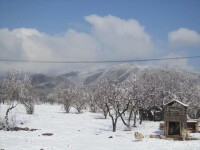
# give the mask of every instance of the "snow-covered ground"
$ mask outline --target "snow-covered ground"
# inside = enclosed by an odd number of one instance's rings
[[[132,129],[132,131],[123,131],[124,126],[122,124],[120,120],[117,127],[117,132],[113,133],[110,119],[102,119],[101,114],[97,114],[86,111],[81,114],[72,113],[68,114],[64,113],[62,107],[58,105],[36,105],[34,115],[27,115],[23,107],[22,106],[18,106],[11,115],[14,122],[18,124],[23,123],[22,127],[35,128],[40,130],[30,132],[32,131],[0,131],[0,149],[9,150],[38,150],[42,149],[47,150],[134,150],[132,149],[141,150],[200,150],[200,140],[188,141],[175,141],[168,139],[166,140],[149,138],[149,135],[152,134],[160,133],[159,129],[159,122],[151,122],[145,121],[142,125]],[[135,131],[143,133],[145,137],[143,141],[139,142],[135,141],[134,136],[133,137]],[[3,115],[7,106],[5,105],[0,105],[0,114]],[[43,136],[42,133],[53,133],[53,136]],[[200,133],[196,133],[191,135],[200,138]],[[109,138],[111,136],[114,138]]]

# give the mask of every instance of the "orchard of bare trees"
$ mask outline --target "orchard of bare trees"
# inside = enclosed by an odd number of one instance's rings
[[[27,75],[23,75],[17,70],[10,71],[7,78],[0,83],[1,91],[0,103],[6,102],[9,106],[4,117],[1,122],[0,127],[8,130],[11,128],[9,122],[9,112],[20,104],[24,106],[27,113],[32,115],[34,112],[34,105],[36,101],[40,103],[43,102],[57,103],[62,105],[66,113],[70,113],[72,107],[79,113],[82,113],[84,109],[88,109],[94,113],[102,113],[102,117],[106,119],[111,118],[112,129],[115,133],[117,125],[117,123],[120,119],[129,131],[131,127],[135,127],[137,122],[141,124],[144,119],[155,121],[163,119],[163,105],[175,98],[184,103],[188,104],[190,107],[188,114],[191,118],[200,118],[200,91],[199,74],[188,72],[179,68],[159,67],[143,67],[139,69],[134,69],[125,74],[125,76],[115,77],[112,78],[105,73],[103,77],[99,77],[93,82],[87,85],[79,84],[69,84],[65,82],[56,86],[50,94],[46,95],[38,94],[31,82],[31,77]]]
[[[138,113],[140,124],[141,124],[143,119],[154,120],[154,121],[163,119],[163,105],[173,99],[177,99],[182,102],[190,105],[190,112],[188,112],[189,116],[193,117],[198,118],[200,117],[200,96],[199,83],[197,83],[197,78],[196,74],[190,73],[186,71],[182,70],[178,68],[156,68],[146,67],[137,72],[132,72],[123,82],[117,79],[111,80],[104,79],[96,82],[89,86],[92,92],[90,102],[90,106],[92,103],[92,108],[98,108],[99,112],[100,110],[106,119],[107,114],[112,119],[113,131],[116,131],[116,127],[118,119],[120,118],[124,124],[129,128],[132,126],[136,126],[136,116]]]

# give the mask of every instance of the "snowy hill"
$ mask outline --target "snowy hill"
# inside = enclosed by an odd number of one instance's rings
[[[92,82],[100,81],[104,79],[111,80],[116,80],[116,79],[120,82],[122,82],[127,79],[128,76],[133,73],[135,74],[139,74],[143,69],[148,68],[148,66],[138,66],[130,64],[120,64],[108,69],[105,69],[90,71],[79,72],[75,71],[68,72],[60,75],[51,76],[43,74],[33,74],[31,75],[32,81],[33,86],[34,84],[35,89],[41,93],[46,93],[43,95],[48,95],[49,93],[53,91],[54,88],[61,84],[74,85],[74,86],[81,85],[88,85],[94,83]],[[200,74],[196,73],[188,72],[186,73],[191,75],[196,76],[196,82],[200,84]],[[157,67],[151,67],[152,71],[162,71],[161,68]],[[0,79],[1,80],[3,80],[3,78]]]
[[[112,68],[108,69],[103,69],[94,71],[86,72],[74,72],[74,71],[60,75],[56,76],[49,76],[42,74],[35,74],[31,75],[32,77],[32,83],[33,85],[42,89],[43,88],[48,88],[52,89],[53,88],[61,83],[66,82],[64,83],[75,85],[85,85],[92,84],[90,83],[97,81],[95,80],[100,80],[105,78],[109,80],[116,79],[117,79],[120,81],[122,81],[126,79],[132,72],[136,72],[138,71],[140,67],[137,67],[133,65],[127,64],[121,64],[123,65],[118,65]]]

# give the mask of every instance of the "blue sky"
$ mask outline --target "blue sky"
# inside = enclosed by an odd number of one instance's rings
[[[84,19],[84,17],[92,14],[96,14],[102,16],[111,15],[119,17],[124,19],[128,19],[132,18],[137,20],[146,27],[149,33],[156,37],[167,38],[167,33],[180,27],[184,27],[192,29],[200,33],[200,0],[122,0],[64,0],[16,0],[0,0],[0,19],[1,17],[0,27],[6,27],[10,29],[19,28],[19,27],[36,28],[42,32],[46,32],[51,34],[55,34],[63,32],[68,28],[80,28],[75,24],[79,24],[83,26],[88,26]]]
[[[119,59],[136,58],[169,57],[190,55],[188,56],[200,55],[200,1],[198,0],[83,0],[8,0],[0,0],[0,49],[0,53],[5,53],[0,56],[4,58],[21,59],[43,59],[52,60],[55,58],[51,56],[59,52],[54,49],[59,49],[60,54],[54,59],[58,59],[62,52],[66,57],[71,51],[64,48],[68,46],[77,49],[75,54],[69,57],[71,60],[82,59],[81,56],[75,57],[77,53],[82,55],[85,51],[73,45],[83,40],[82,49],[93,48],[97,51],[87,51],[86,54],[95,53],[99,55],[92,55],[83,57],[83,60],[87,59]],[[179,64],[184,67],[192,68],[196,70],[200,70],[199,66],[200,60],[197,59],[193,60],[184,60],[174,64]],[[118,44],[120,40],[127,41],[129,35],[134,42],[140,41],[141,45],[134,46],[126,42],[122,42],[122,45]],[[39,52],[33,49],[38,48],[45,52],[50,57],[37,57]],[[63,47],[55,47],[63,40],[69,44],[63,44]],[[12,39],[12,43],[5,43],[5,37]],[[125,28],[129,29],[130,26],[130,31],[122,30],[122,31],[116,29],[120,28]],[[110,34],[116,35],[117,38],[109,37]],[[146,43],[146,47],[142,47],[142,43]],[[52,48],[50,43],[56,43]],[[141,47],[142,54],[138,52]],[[102,26],[98,25],[101,20]],[[109,30],[109,35],[105,30]],[[118,35],[118,31],[123,34]],[[33,40],[37,36],[41,37]],[[12,52],[12,57],[8,55]],[[27,34],[32,36],[27,37]],[[32,50],[27,50],[28,47]],[[87,45],[94,45],[91,47]],[[113,31],[111,31],[113,25]],[[114,50],[120,48],[119,50]],[[67,57],[61,59],[63,60]]]

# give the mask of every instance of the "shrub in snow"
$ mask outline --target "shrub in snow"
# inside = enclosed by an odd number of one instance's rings
[[[74,91],[72,87],[70,87],[72,86],[68,87],[64,85],[65,86],[60,86],[56,88],[56,92],[58,97],[58,101],[62,104],[63,104],[64,108],[66,113],[69,113],[70,111],[70,109],[72,105],[72,100],[74,96]]]
[[[84,87],[77,87],[79,88],[74,88],[74,95],[72,101],[72,106],[76,109],[78,113],[82,113],[81,112],[85,107],[86,101],[87,103],[88,94],[86,92]]]
[[[20,97],[20,101],[24,106],[26,110],[27,114],[33,114],[34,112],[34,103],[33,88],[30,77],[27,75],[25,75],[25,76],[21,83],[20,94],[19,92]]]
[[[34,104],[30,103],[26,104],[23,104],[26,110],[27,114],[33,114],[34,112]]]

